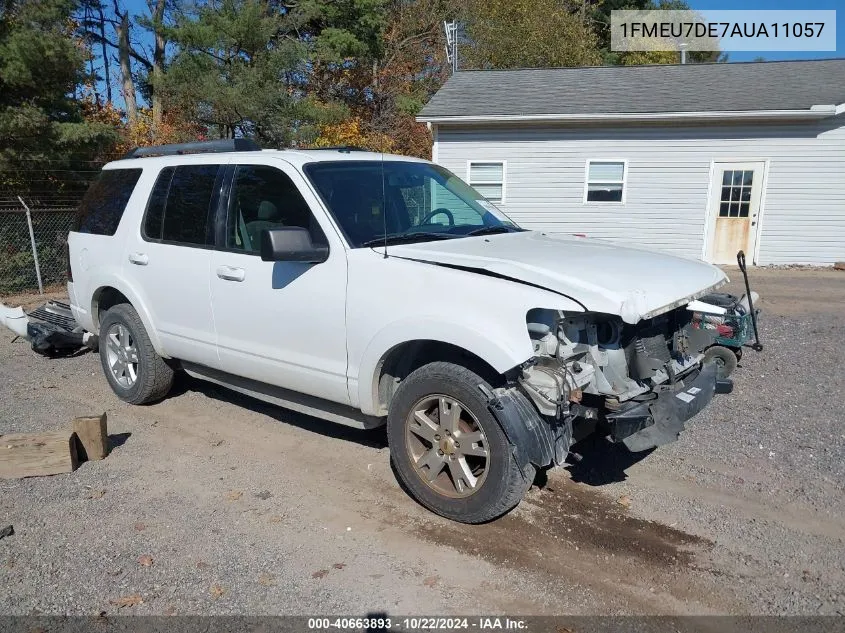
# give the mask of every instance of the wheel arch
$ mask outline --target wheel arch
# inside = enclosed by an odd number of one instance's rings
[[[133,292],[129,286],[119,280],[113,279],[98,286],[92,294],[91,305],[91,315],[95,328],[99,333],[101,314],[110,308],[121,303],[127,303],[133,307],[139,316],[156,352],[162,357],[166,357],[156,330],[155,329],[147,307],[137,294]]]
[[[390,400],[400,381],[412,371],[425,364],[436,361],[452,362],[472,370],[492,384],[502,383],[507,372],[531,357],[533,353],[527,332],[524,336],[524,346],[514,339],[512,347],[494,339],[492,332],[490,338],[483,336],[479,331],[448,324],[448,337],[440,327],[437,332],[431,332],[432,328],[417,328],[414,336],[392,336],[385,331],[369,345],[359,366],[358,397],[358,406],[365,414],[381,416],[386,415]],[[410,328],[398,327],[393,329],[397,333],[400,329],[407,335]]]

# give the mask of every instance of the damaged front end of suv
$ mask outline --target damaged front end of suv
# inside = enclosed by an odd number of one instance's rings
[[[571,444],[594,432],[600,432],[614,442],[620,442],[633,452],[644,451],[676,440],[688,420],[702,410],[717,393],[730,393],[733,382],[718,377],[715,363],[705,361],[705,350],[714,342],[712,333],[697,326],[692,312],[685,307],[677,308],[630,325],[615,315],[592,313],[570,315],[553,310],[537,309],[528,312],[527,327],[535,355],[515,371],[513,388],[499,394],[492,408],[502,418],[507,417],[507,408],[519,407],[525,420],[525,400],[529,400],[546,424],[527,425],[534,429],[536,450],[547,454],[524,457],[532,461],[548,459],[559,466],[566,458]]]

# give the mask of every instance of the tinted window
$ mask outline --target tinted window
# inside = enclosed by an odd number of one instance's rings
[[[149,238],[154,239],[161,239],[164,214],[168,192],[173,174],[174,168],[170,167],[162,170],[159,175],[151,193],[146,212],[144,226],[144,235]]]
[[[215,195],[219,165],[189,165],[164,169],[159,176],[149,199],[146,217],[144,223],[144,233],[147,238],[185,244],[204,245],[213,245],[211,226],[212,205]]]
[[[393,237],[419,235],[421,240],[436,232],[438,239],[462,237],[487,227],[517,230],[514,224],[497,208],[489,202],[478,192],[447,170],[429,163],[390,160],[386,161],[345,161],[312,163],[305,166],[305,172],[353,247],[359,247],[386,236]]]
[[[237,168],[235,175],[228,213],[226,247],[256,253],[260,252],[260,238],[262,230],[286,227],[300,227],[310,230],[312,241],[316,244],[326,244],[325,236],[318,225],[306,202],[293,182],[283,171],[267,166],[242,165]]]
[[[90,187],[83,198],[77,216],[74,230],[83,233],[102,235],[114,235],[129,199],[142,172],[142,169],[115,169],[102,171]]]

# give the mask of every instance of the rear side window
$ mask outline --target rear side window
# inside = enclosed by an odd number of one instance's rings
[[[162,170],[159,175],[154,186],[149,199],[144,223],[144,236],[151,239],[160,240],[162,235],[162,230],[164,214],[168,193],[174,170],[171,166]]]
[[[187,165],[162,170],[152,190],[148,204],[144,222],[144,236],[148,239],[191,245],[210,245],[214,242],[211,228],[212,204],[216,200],[217,180],[220,165]]]
[[[129,199],[142,173],[142,169],[115,169],[102,171],[86,192],[80,205],[73,230],[82,233],[111,236],[115,234]]]

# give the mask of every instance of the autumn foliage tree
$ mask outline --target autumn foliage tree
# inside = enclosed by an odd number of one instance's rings
[[[574,5],[562,0],[467,0],[462,13],[466,26],[467,45],[461,53],[465,63],[475,68],[524,68],[598,65],[602,62],[602,57],[598,47],[598,38],[583,13],[577,10],[582,4]]]
[[[687,8],[683,0],[143,0],[0,0],[0,183],[14,185],[16,191],[81,191],[102,162],[135,146],[224,137],[251,137],[266,147],[350,145],[429,158],[432,136],[414,117],[449,76],[443,22],[456,20],[460,25],[458,70],[676,62],[674,52],[617,53],[609,50],[609,14],[614,8]],[[691,62],[714,60],[719,54],[693,53]]]

